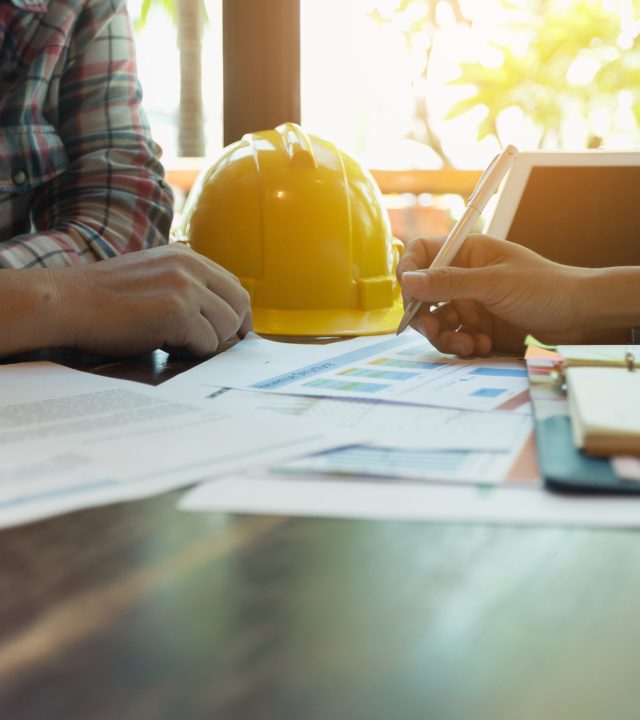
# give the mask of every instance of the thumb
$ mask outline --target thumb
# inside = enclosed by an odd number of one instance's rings
[[[482,268],[466,268],[451,267],[431,270],[413,271],[402,273],[402,283],[406,289],[413,297],[425,301],[473,300],[483,303],[489,302],[494,293],[495,286],[493,274],[490,270]]]

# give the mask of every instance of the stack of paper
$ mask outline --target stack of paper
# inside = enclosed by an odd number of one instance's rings
[[[623,367],[583,367],[569,367],[566,372],[568,397],[571,416],[571,426],[576,446],[593,455],[640,455],[640,371],[630,371]]]
[[[640,507],[628,500],[586,505],[548,495],[540,489],[535,461],[527,375],[522,363],[499,358],[463,360],[438,353],[421,336],[411,331],[399,336],[375,336],[319,345],[280,343],[250,336],[230,350],[156,388],[77,372],[47,362],[0,366],[0,442],[4,446],[0,490],[0,527],[78,508],[139,497],[213,479],[185,496],[180,505],[186,509],[408,519],[623,525],[640,525]],[[576,382],[591,389],[577,409],[587,428],[601,427],[603,403],[616,382],[633,383],[640,375],[620,368],[600,368],[597,372],[617,373],[594,390],[589,368],[574,368]],[[628,415],[632,423],[638,396],[633,394]],[[566,351],[577,358],[584,348]]]
[[[229,353],[225,353],[166,383],[163,390],[181,397],[209,397],[213,404],[249,414],[260,407],[291,416],[323,420],[336,429],[357,430],[369,437],[368,441],[271,465],[261,473],[237,474],[207,485],[201,492],[186,497],[183,507],[191,509],[367,517],[432,517],[431,491],[447,492],[471,484],[494,485],[513,479],[537,484],[537,468],[532,450],[532,428],[526,371],[521,361],[504,359],[466,360],[440,354],[420,335],[410,330],[399,337],[387,336],[360,338],[318,347],[311,353],[309,347],[269,341],[253,336],[239,344]],[[372,505],[364,498],[386,498]],[[414,504],[417,496],[426,500],[419,505]],[[388,512],[379,514],[384,504]]]
[[[162,390],[180,397],[210,397],[213,404],[250,413],[262,406],[284,414],[322,419],[335,428],[356,429],[371,437],[366,444],[299,458],[294,464],[278,464],[279,472],[311,472],[327,475],[360,475],[430,481],[499,483],[504,480],[532,432],[526,371],[521,362],[502,359],[466,360],[440,354],[420,334],[411,330],[398,337],[389,335],[360,338],[322,346],[299,345],[275,342],[251,336],[230,350],[165,383]]]
[[[520,395],[516,384],[501,391],[511,399],[492,406],[487,400],[493,393],[481,392],[487,402],[482,411],[468,409],[463,385],[467,383],[472,393],[478,390],[469,374],[492,376],[485,368],[494,369],[493,361],[462,362],[436,354],[420,337],[414,346],[378,345],[388,339],[380,338],[360,345],[358,356],[349,354],[349,344],[342,344],[337,357],[327,350],[322,360],[291,367],[286,362],[286,345],[279,352],[257,340],[251,352],[260,361],[252,378],[247,365],[235,374],[229,356],[202,366],[176,381],[184,393],[193,382],[216,401],[270,407],[302,418],[307,413],[325,417],[335,425],[350,423],[374,432],[376,440],[358,446],[332,450],[279,464],[280,473],[268,470],[230,475],[218,481],[201,485],[182,498],[180,505],[185,510],[461,522],[482,522],[609,527],[640,527],[640,499],[556,495],[545,490],[538,482],[532,435],[520,446],[517,424],[530,422],[529,403]],[[404,393],[405,402],[417,397],[421,407],[398,404],[403,389],[377,405],[361,398],[367,393],[382,398],[385,389],[344,386],[343,370],[371,370],[381,351],[390,362],[378,363],[376,370],[392,368],[414,371],[417,367],[393,365],[400,357],[423,363],[421,379],[348,373],[370,383],[415,382],[416,393]],[[531,375],[537,405],[543,403],[542,413],[566,414],[566,398],[559,392],[546,367],[545,373]],[[449,395],[440,392],[437,380],[446,374],[460,385]],[[216,383],[262,391],[253,393],[215,388]],[[637,463],[625,469],[625,478],[640,478]],[[332,398],[308,397],[307,391],[319,388]],[[427,406],[432,396],[436,404],[451,402],[451,408]],[[361,392],[358,400],[338,400],[346,394]],[[270,356],[279,368],[270,373]],[[323,380],[322,385],[308,385],[315,380]],[[387,422],[377,428],[381,416]],[[505,418],[511,427],[501,425]]]

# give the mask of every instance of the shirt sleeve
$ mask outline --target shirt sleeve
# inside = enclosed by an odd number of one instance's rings
[[[142,95],[137,73],[131,25],[124,0],[89,0],[78,19],[62,73],[52,81],[60,83],[56,125],[69,160],[66,170],[36,191],[31,209],[34,232],[12,238],[0,245],[0,267],[20,267],[77,265],[167,243],[172,216],[173,196],[163,177],[164,171],[159,159],[161,149],[153,142],[141,104]]]

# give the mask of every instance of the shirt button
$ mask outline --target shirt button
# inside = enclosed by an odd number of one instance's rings
[[[13,181],[15,185],[20,186],[24,184],[27,180],[27,176],[24,171],[20,170],[21,171],[16,171],[13,175]]]

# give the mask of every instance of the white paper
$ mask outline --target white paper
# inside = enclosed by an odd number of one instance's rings
[[[249,417],[234,417],[207,404],[189,405],[163,397],[146,386],[76,371],[51,363],[23,363],[0,367],[0,449],[3,461],[0,470],[0,527],[82,507],[149,495],[240,468],[262,466],[302,454],[364,439],[362,435],[340,429],[332,431],[312,421],[288,418],[265,412]]]
[[[613,456],[610,461],[613,471],[619,477],[626,480],[640,481],[640,458],[633,456]]]
[[[407,450],[392,448],[377,448],[361,445],[303,457],[278,465],[276,469],[281,472],[364,476],[420,481],[443,481],[461,483],[497,484],[503,482],[512,467],[516,453],[499,452],[427,450]]]
[[[484,413],[451,409],[391,404],[379,401],[352,400],[266,393],[228,389],[220,389],[211,395],[209,402],[216,410],[250,416],[256,412],[266,410],[288,416],[302,417],[328,423],[330,427],[352,429],[370,437],[368,445],[389,448],[416,450],[475,450],[485,452],[509,452],[521,441],[523,433],[528,433],[532,427],[531,416],[500,411]]]
[[[609,434],[612,439],[616,436],[624,437],[637,441],[640,436],[640,372],[635,371],[631,372],[621,367],[572,367],[566,370],[569,405],[575,413],[574,417],[579,421],[577,428],[587,433],[592,432],[596,434]]]
[[[166,389],[189,391],[188,387],[223,387],[289,394],[326,397],[353,398],[481,411],[496,410],[519,398],[521,406],[528,402],[528,384],[526,370],[522,362],[497,359],[473,360],[455,358],[438,353],[418,332],[408,330],[400,336],[390,335],[375,336],[315,347],[317,353],[309,355],[309,345],[304,345],[304,351],[296,344],[271,342],[255,336],[243,340],[227,351],[167,382]]]
[[[529,418],[522,418],[518,432],[508,449],[503,451],[426,449],[422,448],[373,447],[369,445],[359,445],[333,449],[314,455],[306,455],[278,465],[275,469],[281,472],[363,476],[419,481],[435,481],[459,483],[496,484],[502,483],[507,477],[533,431],[532,422]],[[531,482],[537,482],[537,477],[530,477]]]
[[[303,476],[287,479],[251,475],[246,477],[227,478],[199,486],[182,497],[178,507],[188,511],[362,519],[553,526],[572,526],[602,528],[640,528],[640,497],[602,497],[554,494],[541,488],[526,486],[507,486],[481,488],[470,486],[345,481],[329,481]]]

